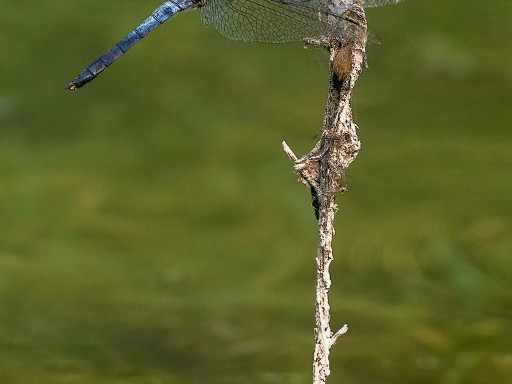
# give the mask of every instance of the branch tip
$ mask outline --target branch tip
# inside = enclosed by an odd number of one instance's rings
[[[298,160],[297,156],[294,153],[291,149],[284,140],[283,142],[282,140],[282,145],[283,149],[288,156],[292,161],[297,162]]]
[[[344,334],[347,333],[348,329],[348,325],[346,324],[344,324],[342,328],[337,331],[336,333],[331,336],[331,340],[332,344],[335,344],[338,338]]]

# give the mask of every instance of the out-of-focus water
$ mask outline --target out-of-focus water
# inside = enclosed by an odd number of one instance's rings
[[[200,23],[198,12],[188,12],[163,26],[87,87],[70,95],[63,88],[73,76],[160,4],[154,1],[68,2],[0,2],[0,133],[0,383],[309,383],[311,373],[316,227],[307,189],[299,185],[279,144],[284,138],[299,155],[310,150],[320,129],[327,87],[327,56],[316,50],[304,50],[300,44],[282,45],[247,44],[228,41]],[[349,192],[340,197],[331,290],[332,328],[349,322],[350,330],[331,351],[332,383],[480,383],[507,384],[512,376],[511,298],[512,212],[511,148],[512,56],[512,7],[509,1],[412,1],[368,11],[369,25],[383,43],[368,48],[369,69],[359,79],[353,102],[363,148],[348,174]]]

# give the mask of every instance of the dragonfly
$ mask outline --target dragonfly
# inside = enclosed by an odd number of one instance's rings
[[[213,26],[222,35],[229,39],[250,42],[279,43],[291,42],[324,37],[337,37],[343,39],[355,29],[362,28],[355,19],[344,15],[346,11],[355,7],[361,2],[357,0],[171,0],[165,2],[137,27],[108,50],[76,76],[74,80],[67,85],[67,90],[75,90],[83,86],[96,78],[115,61],[156,28],[180,12],[197,8],[201,9],[201,18],[204,24]],[[397,3],[403,0],[364,0],[364,7],[368,8]]]

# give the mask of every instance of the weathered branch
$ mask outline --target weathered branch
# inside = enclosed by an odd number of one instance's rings
[[[324,117],[322,136],[319,141],[308,154],[298,158],[283,140],[283,148],[294,164],[294,169],[300,181],[310,188],[318,221],[318,246],[316,259],[317,263],[315,333],[315,346],[313,368],[313,384],[324,384],[330,373],[329,360],[330,349],[337,339],[349,330],[346,324],[334,334],[330,327],[330,310],[328,295],[331,284],[329,269],[330,264],[333,259],[332,238],[335,233],[334,220],[337,207],[335,200],[336,193],[344,190],[345,171],[356,157],[360,148],[360,143],[357,136],[357,125],[353,122],[350,101],[354,85],[365,64],[366,30],[366,19],[361,1],[355,9],[349,9],[343,15],[354,21],[353,30],[343,34],[343,38],[327,38],[320,40],[309,40],[309,44],[323,45],[330,50],[330,85]]]

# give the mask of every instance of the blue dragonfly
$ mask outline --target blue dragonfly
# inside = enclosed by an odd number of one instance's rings
[[[115,61],[150,32],[181,11],[197,8],[201,8],[201,18],[205,25],[213,25],[218,32],[229,39],[253,42],[280,43],[298,41],[308,38],[315,38],[336,36],[342,39],[347,37],[348,31],[358,27],[358,21],[344,15],[345,11],[355,7],[356,0],[334,0],[337,5],[335,9],[332,4],[333,0],[171,0],[164,3],[136,28],[107,51],[80,73],[66,88],[70,90],[78,89],[94,79]],[[403,0],[364,0],[364,8],[375,7],[387,4],[395,4]]]

